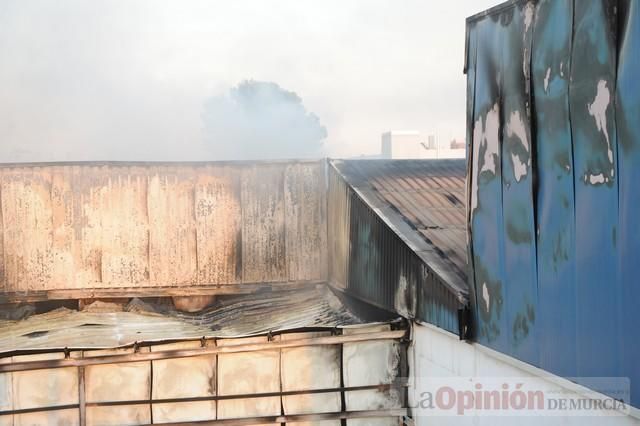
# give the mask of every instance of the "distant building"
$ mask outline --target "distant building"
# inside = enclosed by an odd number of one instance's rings
[[[452,139],[450,143],[450,149],[454,150],[457,149],[465,149],[465,145],[466,145],[464,140],[456,139]]]
[[[416,131],[390,131],[382,134],[381,143],[382,158],[393,159],[403,159],[420,158],[420,151],[424,149],[421,145],[420,133]]]
[[[437,149],[437,140],[435,135],[429,135],[427,139],[427,143],[426,148],[429,149]]]
[[[465,146],[463,142],[455,147],[441,148],[439,145],[437,136],[433,134],[428,135],[425,140],[418,131],[390,131],[382,134],[381,139],[381,158],[388,159],[427,159],[450,158],[465,158]]]

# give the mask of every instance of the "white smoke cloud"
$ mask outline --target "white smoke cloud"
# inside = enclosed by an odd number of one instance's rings
[[[213,97],[206,102],[202,116],[205,130],[205,143],[216,159],[226,160],[249,159],[316,158],[324,156],[322,142],[327,136],[327,131],[316,115],[307,111],[298,95],[282,88],[275,83],[247,80],[230,89],[228,93]]]
[[[117,160],[211,160],[229,147],[214,148],[210,125],[203,130],[203,106],[212,95],[225,93],[243,78],[274,82],[289,90],[294,89],[303,98],[305,107],[319,116],[328,130],[323,152],[334,157],[379,153],[381,132],[391,129],[415,129],[425,134],[436,132],[444,139],[464,135],[466,85],[463,73],[464,17],[499,2],[495,0],[464,0],[449,2],[374,0],[287,0],[189,1],[163,0],[1,0],[0,5],[0,161]]]

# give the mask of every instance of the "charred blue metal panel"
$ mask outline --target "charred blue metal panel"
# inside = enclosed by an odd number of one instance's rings
[[[536,334],[537,305],[536,250],[531,168],[532,164],[531,146],[530,89],[530,57],[533,26],[533,15],[535,11],[533,3],[524,3],[520,6],[512,8],[503,15],[504,27],[502,70],[501,122],[502,144],[502,189],[504,225],[504,257],[505,271],[504,282],[509,284],[505,289],[505,306],[509,349],[519,358],[531,363],[537,363],[538,357]]]
[[[532,83],[535,102],[534,125],[536,132],[535,140],[537,167],[537,212],[536,219],[539,229],[544,230],[537,235],[537,259],[539,300],[544,300],[538,307],[538,327],[544,331],[539,334],[540,348],[540,365],[546,369],[567,377],[576,377],[576,347],[565,343],[575,341],[576,333],[575,311],[576,307],[574,186],[573,175],[573,155],[569,108],[569,74],[572,40],[573,0],[544,0],[539,3],[535,25],[532,55]],[[564,351],[557,351],[558,347],[565,347]]]
[[[470,217],[472,234],[473,271],[476,287],[477,331],[480,340],[501,351],[509,352],[508,325],[504,305],[506,298],[504,283],[504,224],[502,212],[502,161],[500,148],[502,144],[501,121],[501,97],[502,41],[505,35],[504,27],[494,17],[477,23],[470,31],[476,34],[476,43],[475,96],[473,113],[472,152]]]
[[[614,10],[616,1],[601,1],[575,2],[574,17],[574,38],[571,61],[570,108],[574,155],[574,170],[576,237],[576,270],[577,376],[618,377],[619,355],[618,299],[621,295],[617,267],[618,180],[616,170],[616,134],[613,99],[615,88],[616,49],[615,44],[616,18]]]
[[[632,403],[640,407],[640,337],[635,312],[640,296],[640,190],[640,86],[640,14],[637,0],[513,0],[467,20],[467,67],[469,95],[473,108],[468,108],[468,134],[472,136],[469,189],[471,250],[474,271],[471,278],[478,341],[491,347],[565,377],[626,377],[632,380]]]
[[[475,96],[477,57],[477,31],[471,31],[467,26],[466,32],[464,72],[467,76],[466,125],[466,179],[467,190],[472,181],[472,155],[473,149],[472,145],[473,133],[473,124],[475,108]],[[474,268],[474,259],[472,255],[471,245],[467,244],[468,271],[473,274]],[[473,307],[472,312],[477,312],[477,301],[475,291],[469,291],[468,294],[470,307]],[[467,235],[470,235],[470,211],[467,201],[466,218],[467,230]],[[473,276],[469,279],[473,282]]]
[[[637,281],[640,276],[640,263],[637,259],[640,255],[640,191],[638,187],[640,180],[640,23],[640,3],[636,0],[620,1],[618,54],[619,60],[617,75],[616,108],[616,119],[618,134],[619,221],[618,244],[619,253],[624,254],[619,258],[620,280],[622,287],[621,319],[620,336],[622,340],[622,373],[629,376],[635,403],[639,405],[640,383],[640,339],[638,335],[638,303],[640,299],[640,286]]]

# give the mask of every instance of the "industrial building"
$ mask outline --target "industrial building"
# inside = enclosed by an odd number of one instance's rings
[[[174,163],[63,163],[5,164],[0,166],[0,425],[244,425],[267,424],[314,425],[640,425],[640,349],[635,312],[638,299],[639,206],[634,185],[639,181],[638,128],[639,86],[640,5],[635,1],[513,0],[468,19],[465,69],[468,93],[467,160],[347,160]]]
[[[336,424],[395,425],[409,418],[411,320],[430,323],[456,334],[464,327],[458,316],[467,304],[464,187],[464,161],[353,161],[234,162],[232,163],[100,163],[3,165],[1,169],[3,321],[0,327],[0,420],[2,425],[43,424],[182,424],[199,420],[209,424]],[[192,313],[180,308],[192,301],[203,304]]]

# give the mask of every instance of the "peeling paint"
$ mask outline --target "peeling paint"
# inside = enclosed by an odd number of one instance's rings
[[[512,153],[511,155],[511,159],[513,164],[514,170],[514,175],[515,179],[519,182],[527,173],[527,165],[523,162],[521,162],[519,156],[516,156],[518,155]]]
[[[395,294],[394,301],[394,305],[397,313],[401,315],[406,318],[410,318],[412,314],[407,302],[411,299],[408,296],[409,287],[407,279],[405,275],[401,274],[399,278],[397,288]]]
[[[548,89],[550,76],[551,72],[551,70],[550,66],[547,70],[544,80],[544,90],[547,94],[548,93]]]
[[[485,308],[487,312],[490,312],[490,298],[486,282],[482,284],[482,296],[485,303]]]
[[[483,128],[482,118],[481,120],[480,116],[474,124],[473,135],[473,139],[472,150],[473,148],[472,158],[476,159],[480,158],[479,157],[480,146],[482,142]],[[473,176],[470,177],[471,181],[471,196],[470,209],[472,213],[477,209],[478,203],[478,184],[479,170],[477,173],[475,166],[470,170],[474,171]]]
[[[511,113],[507,127],[507,133],[509,137],[516,137],[527,155],[527,158],[523,161],[516,152],[511,152],[511,158],[514,170],[514,177],[518,183],[528,172],[528,168],[531,163],[529,142],[524,122],[519,111],[515,111]]]
[[[609,162],[613,167],[613,152],[609,134],[607,128],[607,110],[610,104],[611,98],[610,92],[607,86],[607,81],[603,80],[599,80],[597,87],[597,93],[592,103],[588,105],[589,114],[594,117],[598,129],[605,137],[607,145],[607,153]],[[613,176],[614,171],[612,167],[611,171]]]
[[[496,103],[493,108],[487,113],[485,124],[484,140],[485,142],[485,150],[483,166],[480,171],[481,172],[488,171],[494,175],[497,173],[499,153],[499,136],[500,126],[499,107]]]
[[[499,136],[500,126],[499,105],[496,103],[491,110],[487,111],[484,120],[480,116],[474,125],[473,140],[474,158],[483,158],[478,164],[477,172],[472,180],[471,212],[477,208],[478,190],[478,182],[480,175],[495,176],[498,170],[499,158]]]
[[[491,110],[487,114],[484,123],[484,128],[481,124],[475,128],[478,133],[474,133],[474,140],[480,140],[480,148],[484,153],[484,158],[479,173],[488,172],[494,175],[497,173],[500,144],[500,110],[498,104],[495,104]]]
[[[524,13],[525,32],[529,31],[530,27],[533,22],[533,21],[535,14],[535,5],[530,2],[525,6]]]
[[[604,174],[600,173],[601,174],[593,175],[585,175],[585,181],[587,181],[587,179],[590,184],[602,184],[607,182],[608,180],[609,179],[604,176]]]
[[[467,20],[468,112],[467,123],[476,123],[496,101],[500,104],[504,138],[501,142],[501,171],[495,180],[478,178],[479,189],[472,181],[468,193],[470,204],[478,210],[469,215],[470,236],[478,341],[496,350],[563,377],[629,377],[637,383],[640,379],[636,326],[638,291],[638,209],[637,185],[640,167],[638,119],[638,47],[640,43],[640,7],[636,1],[527,0],[512,2]],[[483,139],[474,134],[470,148],[470,169],[475,173],[490,166],[483,150]],[[529,150],[519,145],[522,140],[513,129],[512,111],[520,111],[529,139]],[[632,387],[630,399],[634,406],[640,406],[640,392]],[[531,80],[527,79],[527,64],[531,71]],[[495,75],[503,77],[496,85]],[[531,2],[535,13],[526,7]],[[528,176],[523,178],[527,164]],[[504,298],[502,307],[498,294]]]

